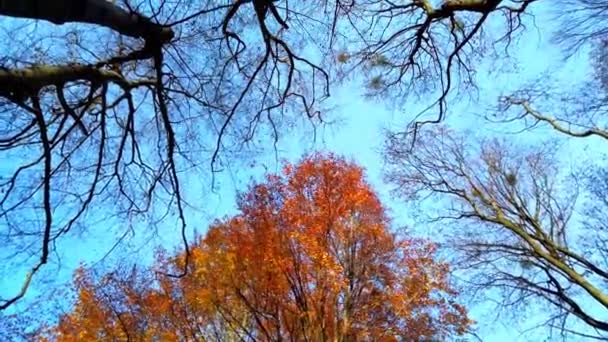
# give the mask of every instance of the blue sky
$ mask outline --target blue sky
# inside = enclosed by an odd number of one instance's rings
[[[390,194],[390,186],[382,181],[383,160],[380,152],[383,142],[383,129],[404,126],[421,105],[416,99],[409,99],[403,107],[393,108],[364,98],[362,85],[354,81],[346,85],[333,90],[330,104],[337,107],[327,114],[337,122],[328,126],[318,127],[316,141],[311,141],[309,125],[302,123],[305,128],[281,137],[278,154],[279,159],[296,160],[306,153],[319,150],[331,151],[351,158],[366,168],[368,179],[388,208],[397,225],[409,225],[415,234],[433,239],[435,231],[413,219],[408,207]],[[542,24],[537,23],[543,30],[541,34],[533,29],[521,37],[510,49],[512,56],[511,63],[518,65],[518,72],[508,72],[509,65],[500,66],[504,61],[487,60],[478,68],[479,94],[472,99],[458,103],[453,99],[447,123],[458,130],[477,137],[493,135],[509,136],[523,144],[530,144],[554,137],[549,130],[541,130],[531,134],[508,135],[508,131],[515,131],[518,127],[492,124],[483,121],[483,116],[489,108],[495,105],[498,96],[540,76],[542,72],[549,71],[566,84],[582,78],[589,72],[586,55],[582,54],[563,65],[558,49],[549,43],[549,35]],[[272,150],[263,155],[235,162],[217,176],[216,191],[211,191],[209,184],[211,176],[208,172],[189,176],[182,180],[188,201],[200,204],[199,210],[188,210],[189,233],[191,237],[194,229],[203,234],[206,226],[214,219],[235,213],[235,194],[245,189],[252,179],[259,179],[265,170],[273,172],[279,168]],[[78,238],[64,240],[60,247],[61,263],[50,264],[39,278],[57,275],[55,284],[68,281],[74,268],[82,261],[92,266],[107,250],[112,239],[107,236],[108,226],[124,226],[125,222],[103,222],[86,235],[83,243]],[[478,305],[472,308],[473,319],[479,322],[477,334],[485,341],[523,341],[531,337],[521,332],[537,323],[533,318],[515,323],[503,320],[493,321],[489,306]],[[136,222],[135,236],[130,239],[133,245],[126,245],[125,250],[114,254],[115,258],[142,261],[151,260],[151,248],[131,249],[143,245],[144,236],[137,233],[146,226]],[[584,142],[564,141],[565,157],[582,155],[590,157],[599,152]],[[175,228],[167,222],[152,245],[179,246]],[[0,279],[0,288],[9,289],[19,287],[24,270],[15,270],[16,279]],[[42,288],[38,282],[29,295],[36,294]],[[536,340],[547,333],[540,330],[530,340]],[[255,167],[247,168],[255,160]]]

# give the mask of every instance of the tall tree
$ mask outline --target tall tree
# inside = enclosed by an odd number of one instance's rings
[[[160,337],[167,340],[268,341],[294,340],[305,341],[384,341],[441,339],[466,333],[471,326],[465,308],[456,303],[456,291],[450,286],[447,264],[436,260],[435,247],[427,242],[389,232],[390,224],[378,199],[364,180],[362,169],[335,156],[314,155],[295,165],[286,165],[282,175],[270,175],[264,183],[255,185],[241,197],[238,215],[217,223],[192,249],[192,258],[188,275],[180,279],[160,278],[154,283],[134,271],[119,277],[112,274],[96,279],[83,270],[74,278],[79,294],[74,309],[61,318],[59,325],[48,330],[47,337],[57,341],[130,339],[147,341]],[[172,257],[160,253],[157,267],[167,271],[184,267],[184,252]]]

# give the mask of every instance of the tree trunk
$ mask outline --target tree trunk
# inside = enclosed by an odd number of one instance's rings
[[[152,22],[148,19],[136,13],[130,13],[112,2],[104,0],[0,0],[0,15],[23,18],[46,20],[58,24],[73,22],[87,23],[106,27],[126,36],[145,39],[152,38],[168,41],[173,37],[173,31],[169,28]]]

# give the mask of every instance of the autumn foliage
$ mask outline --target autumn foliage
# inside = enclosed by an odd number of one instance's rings
[[[456,292],[449,286],[448,265],[435,259],[435,246],[424,241],[399,236],[390,231],[390,223],[379,200],[364,179],[362,169],[334,155],[315,155],[302,160],[299,164],[285,166],[281,175],[269,175],[264,183],[252,186],[239,200],[240,214],[213,225],[191,250],[188,276],[176,279],[137,270],[115,272],[97,278],[83,268],[76,275],[77,301],[71,312],[62,316],[58,325],[47,330],[45,338],[58,341],[156,341],[307,341],[416,341],[465,334],[471,323],[464,308],[455,302]],[[176,271],[185,265],[183,252],[173,256],[160,252],[155,270]]]

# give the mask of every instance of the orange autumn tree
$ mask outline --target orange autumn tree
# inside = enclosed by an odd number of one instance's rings
[[[281,175],[269,175],[264,183],[252,186],[239,200],[240,214],[213,225],[191,250],[188,276],[176,279],[136,272],[120,275],[114,273],[95,279],[82,269],[76,277],[78,296],[74,310],[61,318],[59,324],[47,331],[46,338],[59,341],[106,340],[151,341],[157,339],[172,341],[415,341],[445,338],[466,333],[471,323],[464,308],[455,301],[457,293],[449,284],[449,266],[436,260],[434,244],[392,233],[389,220],[379,200],[365,180],[361,168],[333,155],[317,154],[306,158],[296,165],[286,165]],[[168,272],[182,269],[185,259],[183,253],[170,257],[160,252],[156,267]]]

